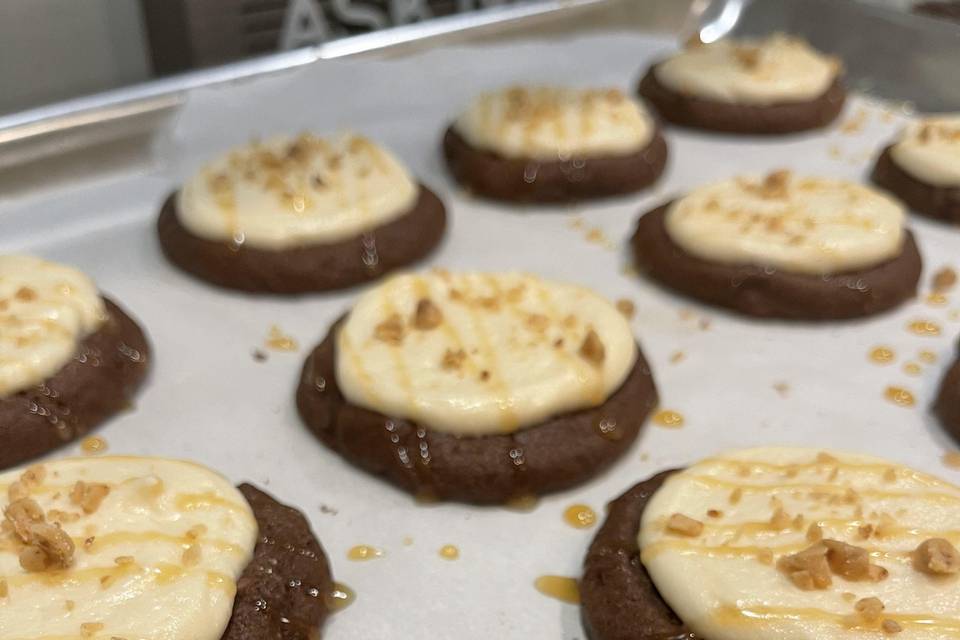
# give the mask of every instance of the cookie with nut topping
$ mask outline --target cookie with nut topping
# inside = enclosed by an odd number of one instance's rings
[[[680,198],[657,207],[641,217],[630,243],[637,268],[659,284],[693,298],[755,317],[801,320],[831,320],[866,316],[888,310],[915,296],[922,261],[912,234],[906,227],[903,205],[882,193],[855,183],[834,179],[797,176],[787,171],[776,171],[764,177],[745,176],[702,186]]]
[[[626,194],[646,188],[655,182],[663,172],[667,159],[667,147],[655,121],[640,103],[616,89],[579,89],[551,86],[516,86],[479,95],[445,132],[443,149],[448,167],[456,180],[469,191],[483,197],[518,203],[563,203]]]
[[[640,82],[639,94],[652,104],[663,119],[673,124],[700,129],[741,134],[783,134],[821,128],[835,120],[842,110],[846,97],[840,60],[816,50],[802,39],[777,33],[762,39],[726,39],[710,44],[692,43],[683,50],[651,67]]]
[[[338,289],[373,280],[397,268],[407,266],[427,256],[441,241],[446,227],[446,210],[437,196],[424,185],[417,182],[389,151],[361,135],[345,134],[330,139],[303,133],[296,137],[280,136],[234,149],[208,163],[164,203],[158,221],[159,244],[169,261],[196,277],[219,286],[253,292],[291,294]]]
[[[960,114],[942,114],[921,119],[906,127],[897,141],[885,148],[878,158],[871,175],[872,181],[904,201],[912,210],[925,216],[953,224],[960,224]]]
[[[113,301],[101,295],[93,281],[85,274],[71,267],[24,255],[0,255],[0,469],[39,456],[78,438],[128,406],[148,371],[149,347],[144,333],[134,320]]]
[[[683,471],[666,471],[631,488],[609,505],[607,518],[588,551],[580,584],[584,625],[591,640],[796,640],[858,640],[882,636],[937,640],[954,636],[960,625],[960,607],[955,596],[960,563],[956,533],[960,520],[960,487],[904,465],[864,455],[783,447],[769,447],[729,452],[697,462]]]
[[[323,443],[357,466],[419,496],[431,499],[493,504],[561,490],[583,483],[609,466],[632,445],[657,397],[652,375],[625,317],[609,302],[588,289],[520,273],[454,273],[437,271],[394,276],[360,297],[351,311],[334,326],[305,362],[296,401],[305,424]]]
[[[0,628],[6,638],[133,638],[162,637],[171,640],[261,640],[265,638],[316,639],[329,612],[327,601],[333,585],[326,556],[303,515],[247,483],[236,488],[216,472],[190,462],[130,456],[110,456],[98,458],[63,459],[0,475],[2,522],[0,529]]]

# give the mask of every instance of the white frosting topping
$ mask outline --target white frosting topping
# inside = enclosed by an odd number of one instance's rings
[[[859,184],[835,179],[794,177],[788,172],[775,172],[765,178],[743,177],[719,182],[698,188],[671,205],[664,221],[671,239],[689,253],[710,261],[733,264],[748,264],[806,274],[834,274],[873,266],[899,255],[903,243],[905,214],[900,204],[882,193]]]
[[[26,572],[17,557],[23,545],[11,531],[0,532],[0,578],[6,582],[7,597],[0,597],[0,629],[4,638],[149,638],[153,640],[219,640],[232,613],[237,578],[251,560],[258,529],[252,511],[242,495],[224,477],[193,463],[154,458],[103,457],[62,460],[41,465],[46,472],[41,484],[29,493],[45,512],[49,522],[60,518],[63,531],[72,538],[76,547],[70,567],[59,571]],[[107,484],[109,492],[90,514],[70,497],[78,482]],[[22,475],[20,470],[0,475],[0,495],[6,495],[10,486]]]
[[[77,351],[79,341],[98,329],[106,319],[107,315],[103,301],[91,279],[73,268],[28,256],[0,255],[0,397],[12,394],[40,383],[52,376],[71,360]]]
[[[881,627],[887,619],[903,629],[898,638],[940,640],[960,634],[960,592],[956,575],[930,575],[914,567],[912,552],[926,539],[941,538],[960,544],[960,488],[898,464],[866,456],[792,448],[761,448],[732,452],[702,461],[669,478],[646,506],[639,536],[641,559],[667,603],[698,636],[715,640],[844,640],[884,637]],[[808,532],[819,524],[822,539],[840,541],[870,552],[869,562],[890,572],[885,579],[851,580],[832,569],[829,587],[803,590],[780,567],[780,559],[815,545],[816,536]],[[868,596],[878,598],[886,608],[876,618],[857,611],[856,602]],[[669,525],[675,513],[702,523],[702,531],[682,533]]]
[[[780,34],[775,34],[761,40],[722,40],[712,44],[688,47],[655,67],[654,73],[661,84],[676,92],[716,101],[757,105],[812,100],[824,94],[840,73],[841,65],[835,58],[822,54],[800,39]]]
[[[433,429],[461,435],[505,433],[538,424],[559,413],[601,404],[624,382],[636,359],[637,347],[628,323],[612,304],[588,289],[517,273],[450,273],[437,271],[422,275],[399,274],[361,296],[336,337],[336,372],[338,384],[349,401],[392,417],[406,418]]]
[[[400,217],[415,204],[420,188],[399,161],[389,152],[364,137],[345,134],[329,140],[305,134],[295,138],[279,137],[237,148],[212,161],[182,187],[178,200],[178,215],[181,222],[190,232],[206,239],[243,244],[262,249],[275,250],[314,244],[328,244],[359,235]]]
[[[477,148],[495,152],[505,157],[551,160],[573,156],[624,155],[634,153],[646,147],[654,135],[654,122],[640,103],[615,89],[597,89],[593,90],[553,87],[512,87],[500,91],[480,94],[455,122],[456,129],[467,142]]]
[[[939,187],[960,187],[960,114],[950,114],[922,119],[908,126],[902,137],[892,148],[891,154],[895,162],[908,173],[925,183]]]

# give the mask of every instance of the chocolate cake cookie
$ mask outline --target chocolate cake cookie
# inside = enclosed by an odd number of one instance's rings
[[[163,204],[158,222],[160,246],[169,260],[182,269],[214,285],[246,291],[291,294],[342,288],[373,280],[390,271],[422,259],[438,245],[445,233],[446,217],[444,205],[429,188],[416,182],[389,152],[363,137],[346,135],[329,141],[306,134],[293,139],[277,138],[235,150],[209,164]]]
[[[657,111],[662,118],[670,123],[693,128],[740,134],[784,134],[825,127],[840,114],[846,97],[840,61],[813,50],[805,41],[776,34],[761,40],[722,40],[709,45],[696,44],[651,67],[641,80],[638,91]]]
[[[960,442],[960,359],[956,359],[946,371],[941,381],[937,397],[933,409],[943,426],[952,437]]]
[[[459,183],[477,195],[503,201],[522,203],[562,203],[631,193],[650,186],[663,172],[668,156],[666,144],[655,122],[641,105],[617,90],[579,90],[551,87],[514,87],[479,96],[444,133],[443,150],[450,171]]]
[[[764,179],[740,178],[697,189],[688,196],[653,209],[640,219],[630,243],[638,269],[657,282],[687,296],[751,316],[799,320],[834,320],[875,314],[894,307],[914,296],[921,269],[921,258],[911,232],[903,228],[904,213],[897,202],[856,184],[816,178],[799,178],[780,171]]]
[[[216,473],[193,463],[155,458],[109,457],[59,460],[0,475],[6,498],[0,498],[6,525],[0,532],[0,572],[3,582],[0,628],[16,637],[90,637],[119,638],[152,637],[159,628],[170,640],[261,640],[265,638],[315,640],[328,613],[326,597],[334,589],[326,557],[303,515],[249,484],[236,489]]]
[[[740,640],[747,637],[769,640],[862,640],[904,633],[902,637],[949,638],[959,614],[952,575],[960,570],[960,554],[947,538],[960,512],[960,489],[937,478],[893,462],[867,456],[796,448],[772,447],[731,452],[701,461],[684,470],[664,472],[631,488],[609,505],[607,518],[587,553],[580,588],[584,626],[590,640]]]
[[[297,404],[303,420],[322,442],[354,464],[420,497],[490,504],[570,488],[598,474],[628,450],[657,399],[653,378],[625,319],[609,303],[590,291],[521,274],[435,274],[396,276],[362,297],[348,316],[337,324],[307,359],[297,393]]]
[[[877,160],[871,176],[874,183],[895,195],[906,203],[912,210],[929,217],[953,224],[960,224],[960,114],[921,119],[907,128],[898,141],[885,148]]]
[[[119,306],[99,294],[93,282],[83,274],[71,268],[26,256],[0,256],[0,351],[4,356],[0,365],[0,470],[43,454],[82,436],[108,418],[128,407],[148,370],[149,348],[142,330]]]

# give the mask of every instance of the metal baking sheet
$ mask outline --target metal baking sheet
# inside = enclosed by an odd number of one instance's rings
[[[663,181],[650,193],[573,207],[513,208],[472,200],[450,182],[437,151],[445,124],[475,92],[513,82],[559,82],[631,88],[645,65],[673,49],[673,39],[620,33],[548,42],[437,50],[395,61],[347,60],[312,66],[254,82],[193,91],[149,170],[113,175],[75,187],[0,199],[0,252],[31,252],[82,267],[137,317],[149,333],[155,352],[153,372],[132,410],[100,429],[112,452],[192,458],[222,471],[235,481],[253,481],[306,512],[330,556],[336,577],[357,591],[355,604],[330,619],[323,636],[331,640],[540,638],[583,639],[578,608],[543,596],[532,585],[540,574],[577,576],[594,529],[574,530],[561,518],[565,507],[582,502],[602,513],[603,504],[642,478],[727,448],[771,444],[799,444],[847,449],[886,456],[960,482],[960,473],[940,463],[949,443],[926,410],[960,327],[956,292],[946,304],[932,307],[923,300],[930,274],[960,256],[960,232],[918,219],[911,220],[927,264],[920,298],[892,313],[861,321],[813,325],[750,321],[681,299],[630,274],[624,244],[639,213],[698,184],[736,174],[781,168],[862,180],[876,151],[905,121],[898,108],[854,97],[840,122],[823,132],[782,138],[739,138],[666,130],[672,157]],[[427,264],[455,269],[524,270],[593,287],[612,299],[627,298],[638,307],[633,326],[654,369],[664,407],[682,413],[686,424],[678,430],[648,425],[640,440],[609,473],[579,488],[544,498],[528,512],[450,504],[425,505],[344,463],[307,433],[296,414],[292,398],[302,360],[359,291],[291,298],[255,297],[217,290],[191,279],[163,261],[153,226],[162,198],[212,153],[257,135],[308,129],[324,132],[349,128],[366,133],[393,148],[446,202],[451,218],[448,238]],[[297,352],[268,352],[265,363],[253,359],[273,324],[298,340]],[[385,553],[379,559],[352,563],[345,552],[356,544],[373,544]],[[887,386],[902,386],[916,395],[915,407],[896,406],[883,397]],[[889,366],[874,365],[866,355],[876,345],[889,346],[897,356]],[[942,328],[938,336],[917,336],[906,329],[913,320],[928,320]],[[447,543],[459,547],[459,560],[444,560],[437,553]],[[917,362],[921,375],[907,375],[902,366]],[[930,365],[919,351],[931,350],[939,359]]]

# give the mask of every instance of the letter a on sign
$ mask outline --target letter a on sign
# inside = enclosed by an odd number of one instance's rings
[[[281,49],[288,50],[325,41],[330,37],[330,31],[328,25],[319,7],[314,0],[290,0],[286,13],[280,43]]]

